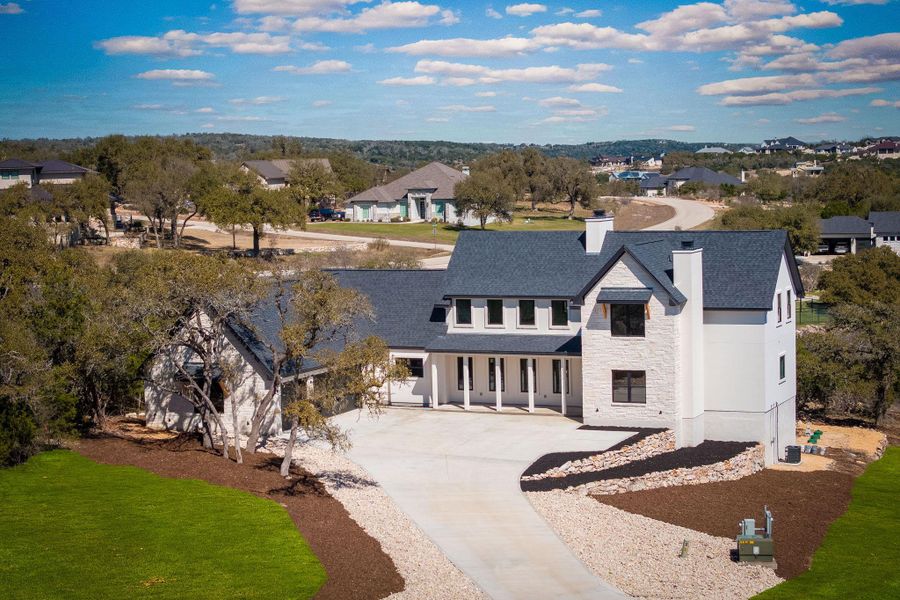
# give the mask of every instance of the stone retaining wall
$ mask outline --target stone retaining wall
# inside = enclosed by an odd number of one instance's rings
[[[641,439],[633,444],[624,446],[618,450],[602,453],[582,459],[567,462],[559,467],[551,469],[546,472],[522,477],[523,482],[551,478],[558,478],[579,473],[601,471],[628,463],[641,460],[666,452],[672,452],[675,448],[675,433],[667,430]]]
[[[576,487],[569,488],[565,491],[583,494],[608,495],[619,493],[685,485],[694,485],[722,481],[732,481],[751,475],[765,468],[765,448],[761,445],[756,445],[730,459],[717,463],[690,468],[682,468],[646,474],[641,476],[594,482]]]

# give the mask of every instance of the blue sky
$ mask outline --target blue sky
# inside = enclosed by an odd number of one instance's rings
[[[670,138],[689,141],[755,142],[767,137],[790,135],[809,140],[900,134],[900,2],[889,0],[720,0],[695,3],[583,1],[509,3],[364,0],[103,1],[97,0],[0,0],[0,137],[58,137],[208,131],[351,138],[560,143],[642,138]]]

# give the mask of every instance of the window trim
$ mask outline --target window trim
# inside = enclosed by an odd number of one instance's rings
[[[611,403],[617,405],[630,405],[647,406],[647,374],[646,370],[613,369],[611,372]],[[635,386],[632,385],[633,375],[638,373],[643,374],[644,382],[643,391],[644,389],[644,396],[643,401],[636,401],[632,400],[632,391]],[[616,374],[626,374],[627,390],[627,401],[618,401],[615,399],[616,383]]]
[[[527,368],[528,364],[527,361],[532,360],[534,377],[534,394],[537,395],[538,391],[538,372],[536,358],[520,358],[520,393],[528,394],[528,383]]]
[[[408,379],[419,379],[424,378],[425,374],[425,362],[423,358],[419,357],[396,357],[395,359],[396,363],[401,361],[405,363],[410,373]],[[414,370],[411,365],[412,361],[418,361],[421,365],[421,375],[416,375]]]
[[[463,359],[468,357],[469,365],[469,391],[474,391],[474,356],[465,357],[460,354],[457,358],[457,391],[463,391]]]
[[[792,300],[792,293],[789,288],[786,292],[786,322],[790,323],[793,317],[794,308]]]
[[[567,329],[569,326],[569,304],[568,300],[551,299],[550,304],[550,318],[549,320],[551,329]],[[564,308],[565,324],[556,324],[554,321],[554,304],[563,303]]]
[[[786,357],[786,353],[783,352],[779,354],[779,384],[785,383],[787,378]]]
[[[537,310],[536,301],[533,299],[519,299],[517,303],[517,327],[521,329],[537,329]],[[533,323],[529,324],[524,324],[522,321],[522,302],[530,302],[532,306],[532,315]]]
[[[460,327],[473,327],[472,299],[468,298],[458,298],[453,301],[454,315],[454,325]],[[460,319],[459,303],[462,302],[468,302],[468,308],[469,318],[467,323],[461,322]]]
[[[490,392],[496,392],[495,369],[496,359],[493,357],[488,357],[488,387]],[[500,373],[501,381],[500,392],[506,392],[505,382],[506,384],[505,367],[505,358],[501,357],[500,359]]]
[[[646,338],[646,306],[642,304],[616,303],[609,303],[609,310],[610,332],[611,337],[624,338]],[[614,313],[616,307],[621,307],[626,310],[636,307],[640,310],[642,327],[641,327],[641,334],[629,333],[629,315],[625,314],[625,333],[616,333],[614,327]]]
[[[485,327],[492,328],[503,328],[505,325],[505,307],[502,299],[494,298],[490,298],[485,300]],[[491,302],[499,303],[500,307],[500,323],[491,323]]]
[[[782,294],[779,290],[776,294],[776,299],[777,321],[777,325],[781,325],[783,322],[782,297]]]

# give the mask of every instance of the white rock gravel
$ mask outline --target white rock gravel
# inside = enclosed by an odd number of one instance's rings
[[[342,454],[307,443],[295,447],[294,462],[316,476],[333,496],[345,507],[350,515],[366,532],[380,543],[384,552],[390,556],[405,582],[404,590],[391,596],[394,600],[462,600],[487,598],[482,591],[446,557],[440,549],[400,510],[382,488],[376,484],[366,471]],[[267,444],[266,450],[283,457],[284,439],[274,439]]]
[[[689,599],[744,600],[783,581],[770,568],[733,563],[728,552],[735,546],[732,540],[713,536],[627,512],[601,503],[590,497],[561,491],[526,493],[532,504],[576,554],[596,575],[636,598],[659,599]],[[689,549],[685,558],[679,556],[684,540],[688,540]]]

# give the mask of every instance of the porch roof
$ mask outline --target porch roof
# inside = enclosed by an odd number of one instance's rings
[[[637,304],[644,304],[648,302],[652,295],[652,290],[648,288],[602,288],[598,296],[598,302],[603,303],[613,303],[626,304],[630,303]]]
[[[438,337],[431,341],[426,347],[427,352],[490,354],[557,355],[581,355],[581,337],[565,335],[491,334],[447,334]]]

